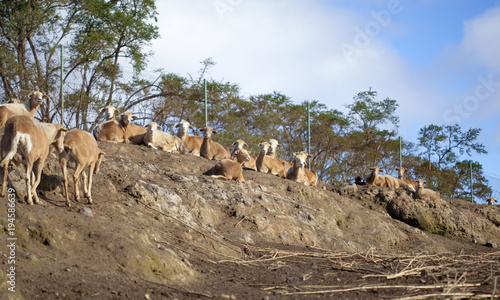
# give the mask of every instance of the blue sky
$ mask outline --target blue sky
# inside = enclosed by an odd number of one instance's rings
[[[371,88],[379,92],[379,100],[387,97],[397,100],[400,106],[397,113],[401,118],[399,132],[406,140],[415,141],[420,128],[430,124],[442,125],[458,122],[465,131],[470,127],[478,127],[483,129],[479,142],[484,144],[489,154],[471,157],[482,163],[487,175],[500,177],[500,1],[402,0],[341,0],[337,1],[315,0],[157,0],[161,38],[153,43],[152,66],[183,75],[196,75],[202,60],[211,56],[217,64],[210,71],[210,78],[238,83],[244,96],[280,91],[297,103],[307,100],[317,100],[333,109],[345,110],[345,105],[351,103],[355,93]],[[500,192],[500,183],[492,187]]]

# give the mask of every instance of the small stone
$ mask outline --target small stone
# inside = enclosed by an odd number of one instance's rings
[[[23,258],[30,260],[35,262],[39,260],[38,259],[35,255],[25,252],[22,255]]]
[[[86,216],[93,217],[93,213],[91,209],[87,207],[83,207],[85,208],[80,209],[79,213]]]

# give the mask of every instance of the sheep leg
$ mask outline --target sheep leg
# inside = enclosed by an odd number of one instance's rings
[[[78,202],[79,202],[80,197],[79,192],[79,183],[78,181],[81,171],[82,173],[83,167],[84,166],[78,163],[77,164],[76,169],[74,174],[73,175],[74,186],[75,192],[75,201]]]
[[[32,191],[31,176],[33,166],[28,157],[26,157],[26,161],[25,165],[26,171],[26,183],[27,191],[26,200],[29,205],[33,205],[32,195]]]
[[[43,164],[44,166],[45,159],[40,159],[36,161],[34,165],[36,168],[36,172],[32,172],[32,173],[34,176],[34,181],[32,189],[34,199],[34,203],[38,204],[39,203],[39,199],[37,193],[37,188],[41,180],[41,175],[43,168]]]
[[[6,162],[3,166],[4,173],[3,174],[3,182],[1,194],[1,197],[5,197],[7,193],[7,184],[8,170],[8,166],[9,162]]]
[[[92,204],[91,190],[92,184],[92,180],[94,172],[96,166],[95,164],[91,164],[89,167],[88,187],[88,191],[86,195],[89,204]]]
[[[66,200],[66,205],[71,208],[71,204],[69,198],[68,186],[67,171],[67,162],[66,158],[62,158],[61,160],[60,158],[60,164],[62,168],[64,184],[64,193]]]

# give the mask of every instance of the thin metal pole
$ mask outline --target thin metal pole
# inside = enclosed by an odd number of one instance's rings
[[[60,99],[61,119],[61,125],[65,126],[64,125],[63,123],[64,117],[64,107],[63,88],[64,79],[63,74],[64,74],[63,63],[63,45],[60,45],[60,51],[61,49],[60,56]]]
[[[206,79],[204,79],[204,113],[205,127],[208,126],[208,122],[207,105],[207,100],[208,96],[207,85]]]
[[[401,169],[402,165],[402,137],[399,137],[399,166]]]
[[[473,190],[473,183],[472,166],[472,160],[470,160],[470,188],[471,198],[471,202],[474,203]]]
[[[308,145],[308,153],[311,154],[311,136],[310,119],[310,104],[311,103],[307,102],[307,127]]]

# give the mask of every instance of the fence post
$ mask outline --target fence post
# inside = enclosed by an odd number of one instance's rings
[[[472,166],[472,160],[469,161],[470,173],[470,188],[471,198],[471,202],[474,203],[473,190],[473,183]]]
[[[61,125],[65,126],[64,125],[63,121],[64,119],[64,103],[63,92],[64,88],[63,87],[64,83],[64,79],[63,74],[64,76],[63,63],[63,45],[60,45],[60,61],[61,59],[60,66],[60,104],[61,114],[60,112],[61,118]]]
[[[399,140],[399,166],[401,169],[402,165],[402,138],[400,135]]]
[[[206,79],[204,79],[204,113],[205,127],[208,126],[208,122],[207,105],[207,97],[208,99],[207,84]]]

